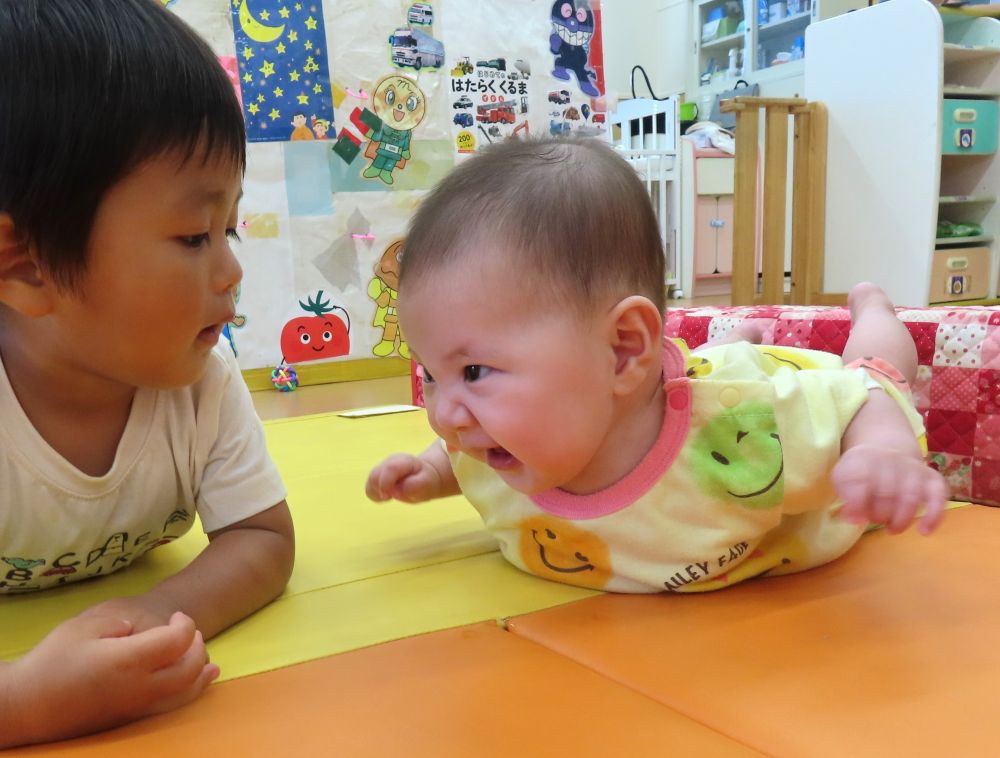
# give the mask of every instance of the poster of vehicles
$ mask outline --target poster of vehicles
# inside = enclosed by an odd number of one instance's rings
[[[469,55],[459,58],[450,71],[450,109],[456,148],[459,154],[473,153],[484,144],[490,144],[528,130],[530,66],[523,58],[512,61],[502,57],[472,59]]]

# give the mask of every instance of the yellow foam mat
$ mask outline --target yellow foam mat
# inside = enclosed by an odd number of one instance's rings
[[[420,451],[434,439],[423,411],[355,419],[323,414],[265,423],[269,446],[286,482],[297,535],[297,564],[285,594],[271,605],[210,642],[211,656],[222,666],[222,679],[233,678],[411,635],[545,608],[596,594],[528,577],[505,563],[475,511],[460,497],[415,506],[396,503],[373,504],[364,496],[364,482],[371,467],[392,450]],[[0,598],[0,660],[9,660],[29,650],[53,625],[106,598],[138,593],[184,566],[207,542],[196,527],[179,541],[155,550],[131,568],[101,579],[34,594]]]

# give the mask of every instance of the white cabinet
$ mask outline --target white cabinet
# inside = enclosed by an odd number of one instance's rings
[[[692,4],[690,40],[693,52],[692,65],[688,75],[688,99],[698,102],[701,118],[707,118],[714,95],[722,90],[732,88],[739,78],[761,85],[761,96],[776,97],[801,96],[804,61],[809,55],[805,41],[806,30],[810,24],[868,4],[866,0],[690,0]]]
[[[1000,23],[996,19],[941,13],[925,0],[893,0],[815,25],[807,31],[806,98],[825,102],[829,113],[824,284],[826,292],[845,292],[857,281],[870,280],[880,284],[897,304],[907,306],[996,297],[998,272],[997,235],[1000,230],[1000,163],[997,159],[997,101],[1000,96]],[[964,225],[961,236],[946,236],[955,225]]]

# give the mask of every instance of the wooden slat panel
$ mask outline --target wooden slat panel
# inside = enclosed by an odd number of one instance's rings
[[[809,149],[811,108],[793,110],[794,134],[792,192],[791,203],[792,210],[791,251],[791,279],[790,296],[788,300],[790,304],[807,304],[811,302],[808,284],[811,260],[809,244],[810,213],[814,188]]]
[[[812,102],[810,106],[808,152],[809,158],[810,186],[808,219],[809,223],[806,242],[809,260],[806,283],[806,294],[811,298],[824,291],[824,279],[826,190],[827,148],[828,140],[828,114],[826,106],[821,102]]]
[[[788,119],[789,111],[787,107],[775,105],[768,109],[766,115],[766,129],[763,206],[763,243],[762,263],[763,281],[762,296],[765,304],[779,304],[783,301],[787,171],[788,151]]]
[[[733,254],[732,265],[732,305],[753,305],[756,288],[755,235],[757,211],[756,184],[758,152],[757,147],[759,130],[758,126],[759,112],[756,107],[741,109],[737,114],[736,137],[737,145],[734,168],[735,178]]]

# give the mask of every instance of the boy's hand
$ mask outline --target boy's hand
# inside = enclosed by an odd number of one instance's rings
[[[87,609],[78,615],[85,617],[103,616],[128,622],[131,626],[133,635],[160,626],[168,624],[174,608],[159,607],[153,598],[147,594],[130,597],[114,598],[100,603]]]
[[[929,534],[938,526],[944,513],[948,492],[947,485],[939,473],[930,468],[921,460],[894,449],[875,445],[858,444],[845,451],[834,467],[831,478],[838,495],[844,503],[840,510],[841,517],[853,523],[870,523],[884,524],[890,533],[899,533],[905,530],[923,505],[924,514],[920,521],[919,530],[922,534]]]
[[[168,711],[196,699],[219,674],[218,667],[209,663],[204,643],[191,618],[176,612],[166,624],[133,635],[130,623],[104,615],[78,616],[58,626],[30,652],[5,668],[0,681],[12,710],[13,744],[55,740],[106,729],[148,715]],[[7,744],[0,734],[0,746]],[[21,710],[17,704],[29,704]]]
[[[422,502],[440,496],[442,488],[442,479],[436,467],[422,457],[406,454],[395,454],[384,461],[372,470],[366,482],[366,494],[369,499],[378,502],[394,499],[410,503]]]

